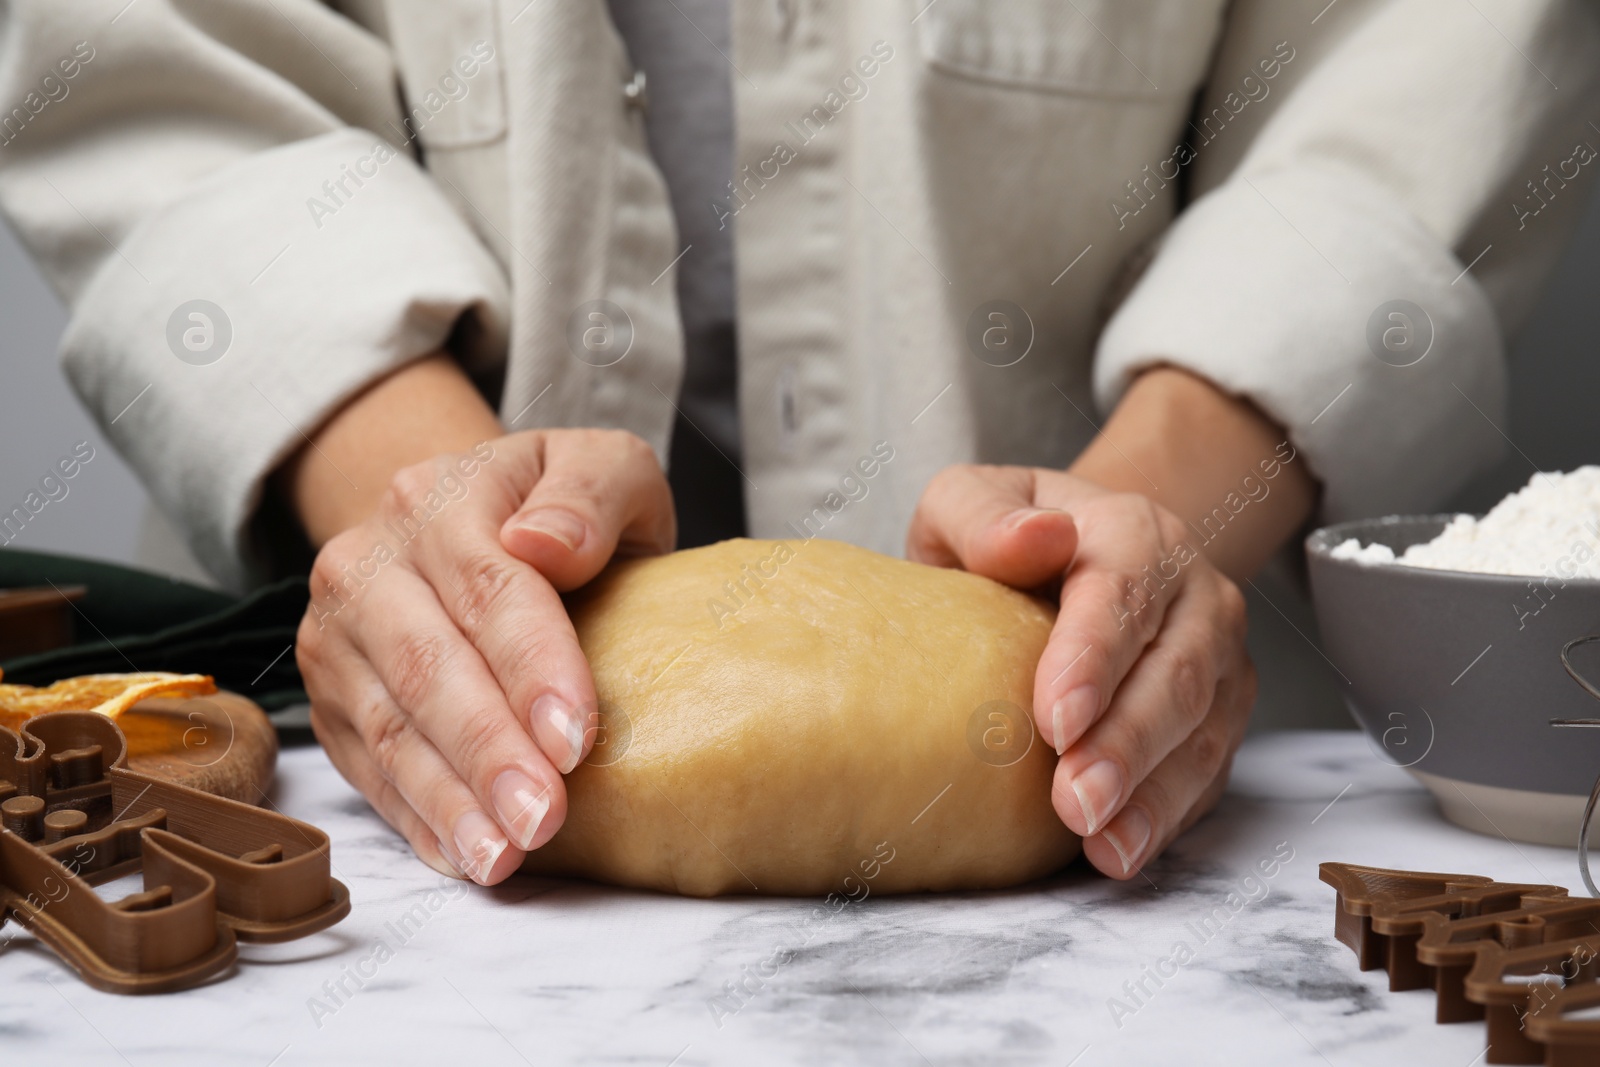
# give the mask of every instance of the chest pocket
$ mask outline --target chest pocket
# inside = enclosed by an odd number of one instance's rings
[[[506,114],[495,20],[495,0],[385,0],[389,27],[402,83],[407,138],[419,139],[425,148],[449,148],[483,144],[505,135]]]
[[[916,19],[918,44],[929,65],[945,72],[1006,85],[1070,94],[1130,98],[1160,98],[1192,93],[1206,73],[1219,31],[1226,0],[931,0],[912,0],[921,13]]]

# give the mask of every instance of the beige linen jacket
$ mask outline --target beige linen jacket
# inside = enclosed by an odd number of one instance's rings
[[[1594,169],[1600,36],[1592,7],[1569,0],[731,0],[737,172],[705,209],[735,228],[744,478],[753,533],[819,532],[898,555],[915,502],[931,474],[954,462],[1067,465],[1138,369],[1161,360],[1193,369],[1277,418],[1325,486],[1324,517],[1427,508],[1497,454],[1504,395],[1503,337],[1528,310]],[[672,267],[685,254],[641,125],[647,101],[602,0],[9,0],[0,4],[0,206],[73,312],[61,354],[73,385],[214,574],[241,589],[273,572],[259,516],[265,476],[344,400],[407,361],[446,344],[484,387],[508,426],[625,426],[666,454],[684,359]]]

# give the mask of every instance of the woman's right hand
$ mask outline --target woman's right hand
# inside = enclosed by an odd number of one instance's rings
[[[614,556],[670,552],[676,539],[671,492],[651,447],[631,433],[596,430],[535,430],[494,438],[463,454],[442,455],[397,471],[373,514],[325,542],[311,573],[311,604],[299,628],[296,654],[311,702],[311,725],[333,762],[431,867],[488,885],[500,881],[557,832],[566,816],[563,777],[583,759],[593,742],[596,700],[592,677],[559,594],[588,582]]]

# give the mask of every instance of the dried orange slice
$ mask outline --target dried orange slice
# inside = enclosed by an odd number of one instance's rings
[[[0,683],[0,718],[23,719],[48,712],[63,710],[90,710],[114,719],[138,702],[151,697],[188,697],[212,694],[217,691],[212,676],[161,672],[86,675],[60,680],[46,687]]]

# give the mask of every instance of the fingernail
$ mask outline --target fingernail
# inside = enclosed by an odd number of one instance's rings
[[[570,550],[576,551],[585,539],[586,525],[570,512],[554,509],[533,511],[520,519],[516,525],[520,528],[544,534],[558,541]]]
[[[492,820],[480,811],[472,810],[460,817],[455,824],[454,835],[456,848],[463,861],[463,870],[480,884],[486,884],[486,880],[499,856],[507,849],[508,843]]]
[[[1055,749],[1058,755],[1063,754],[1067,746],[1083,734],[1092,722],[1099,709],[1099,696],[1097,688],[1091,684],[1084,684],[1074,688],[1052,706],[1052,726]]]
[[[1068,514],[1061,509],[1033,507],[1029,506],[1019,509],[1009,514],[1001,523],[1004,528],[1011,529],[1021,525],[1037,516],[1046,515],[1063,515]]]
[[[1087,824],[1087,835],[1094,835],[1109,817],[1120,797],[1122,789],[1122,773],[1113,761],[1103,759],[1093,764],[1077,775],[1072,781],[1072,787]]]
[[[425,864],[440,874],[450,878],[460,880],[466,877],[444,854],[442,842],[439,849],[439,856],[431,858],[419,852],[418,854]]]
[[[530,713],[530,725],[536,741],[562,774],[570,773],[582,757],[584,736],[583,725],[573,708],[553,693],[546,693],[535,700]]]
[[[520,771],[507,769],[497,777],[491,789],[493,800],[502,826],[507,829],[519,849],[528,851],[550,807],[548,786],[541,788]]]
[[[1119,821],[1119,829],[1114,833],[1108,828],[1102,835],[1113,847],[1122,862],[1122,873],[1127,874],[1138,864],[1150,840],[1152,831],[1150,820],[1144,812],[1136,807],[1131,807],[1125,810]]]

